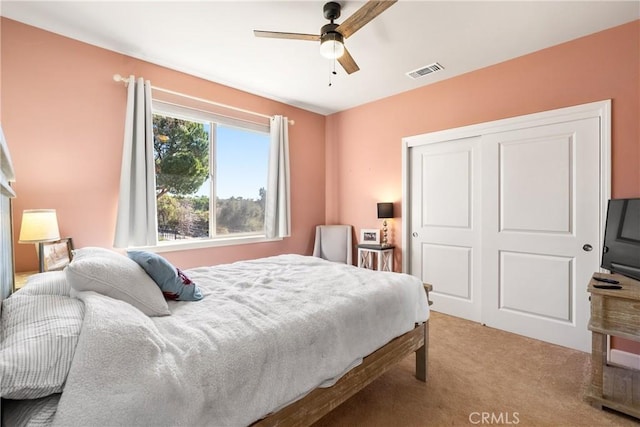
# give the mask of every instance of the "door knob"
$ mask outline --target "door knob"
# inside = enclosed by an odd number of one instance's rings
[[[586,245],[582,245],[584,246],[582,247],[584,251],[588,252],[592,251],[593,247],[589,244],[584,244]]]
[[[413,232],[412,235],[414,237],[418,237],[418,233],[417,232]]]

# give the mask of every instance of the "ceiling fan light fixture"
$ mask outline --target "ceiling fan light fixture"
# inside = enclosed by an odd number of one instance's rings
[[[344,45],[344,39],[349,37],[399,0],[389,0],[375,1],[371,0],[366,2],[350,16],[339,25],[334,21],[340,17],[342,4],[336,1],[330,1],[323,5],[323,17],[331,22],[322,26],[319,34],[309,34],[285,32],[254,30],[254,36],[259,37],[316,41],[321,41],[320,52],[323,57],[334,60],[334,75],[336,62],[340,64],[347,74],[352,74],[360,69],[349,52]]]
[[[345,50],[343,42],[343,37],[340,33],[332,31],[327,33],[323,35],[321,39],[320,52],[323,57],[330,59],[335,59],[339,58],[343,55]]]

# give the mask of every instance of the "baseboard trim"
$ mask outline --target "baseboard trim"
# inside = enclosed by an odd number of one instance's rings
[[[631,353],[616,349],[611,349],[609,363],[614,365],[640,370],[640,354]]]

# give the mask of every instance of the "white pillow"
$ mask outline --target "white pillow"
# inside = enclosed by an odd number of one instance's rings
[[[78,292],[85,291],[93,291],[120,300],[127,302],[140,310],[148,316],[162,316],[171,314],[161,291],[156,284],[136,262],[123,255],[112,251],[110,255],[106,256],[100,255],[74,258],[70,264],[64,270],[68,281],[72,289]]]
[[[9,399],[34,399],[61,392],[72,362],[84,315],[84,305],[81,301],[64,296],[50,295],[26,295],[12,297],[3,301],[2,339],[0,346],[0,396]]]
[[[79,248],[72,251],[73,259],[81,259],[89,257],[101,256],[112,257],[116,258],[124,255],[112,250],[100,247],[94,247],[88,246],[86,247]]]
[[[51,272],[38,273],[30,276],[24,286],[13,294],[14,296],[21,295],[51,295],[70,296],[70,287],[66,279],[66,274],[62,271],[49,271]]]

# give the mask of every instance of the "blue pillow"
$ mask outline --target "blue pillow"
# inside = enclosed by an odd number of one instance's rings
[[[142,267],[145,271],[156,283],[163,293],[166,299],[185,301],[196,301],[203,298],[201,291],[196,284],[181,271],[170,263],[164,258],[154,253],[143,251],[128,251],[127,255]]]

